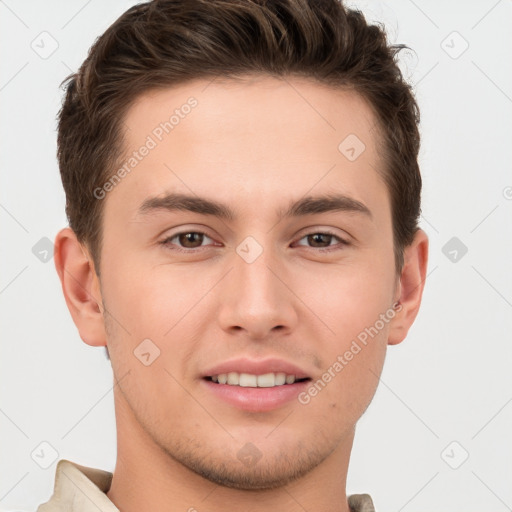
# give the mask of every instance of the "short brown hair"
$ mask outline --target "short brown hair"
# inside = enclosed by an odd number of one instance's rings
[[[227,78],[255,74],[277,77],[297,76],[309,78],[326,85],[354,90],[367,100],[376,115],[384,145],[382,176],[388,188],[391,205],[396,272],[400,275],[403,265],[403,249],[413,241],[420,213],[421,178],[417,160],[420,142],[419,129],[419,110],[409,85],[404,79],[397,64],[397,54],[405,45],[389,45],[383,27],[368,24],[361,12],[345,8],[340,0],[153,0],[130,8],[95,41],[79,71],[65,78],[66,94],[59,114],[58,137],[58,158],[63,185],[66,195],[66,212],[69,222],[79,241],[89,248],[99,276],[102,231],[102,201],[97,199],[93,191],[104,184],[115,171],[123,150],[123,116],[136,98],[150,89],[170,87],[195,79],[220,77]]]

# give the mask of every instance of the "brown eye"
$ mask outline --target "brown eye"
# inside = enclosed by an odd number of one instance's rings
[[[313,244],[313,247],[325,247],[329,246],[333,238],[333,235],[331,235],[323,233],[314,233],[316,234],[307,235],[308,242]]]
[[[324,249],[328,251],[339,249],[350,244],[338,236],[332,233],[326,232],[317,232],[315,233],[311,233],[303,237],[298,241],[307,240],[307,247],[314,249]],[[333,240],[339,242],[333,244]],[[298,244],[301,245],[306,245],[304,244]]]
[[[179,241],[182,246],[186,248],[194,248],[198,247],[202,245],[202,241],[204,237],[204,234],[195,232],[191,232],[189,233],[184,233],[177,235]]]
[[[204,233],[200,232],[181,232],[169,237],[161,242],[161,244],[169,248],[169,249],[184,252],[188,249],[192,250],[198,248],[203,247],[203,243],[205,239],[213,240]]]

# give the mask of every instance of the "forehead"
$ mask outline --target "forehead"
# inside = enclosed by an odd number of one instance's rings
[[[274,142],[281,147],[288,149],[276,143],[274,135],[286,131],[288,139],[311,141],[305,148],[310,150],[312,144],[317,145],[319,136],[326,137],[326,142],[335,141],[347,131],[364,139],[366,144],[372,145],[372,139],[377,136],[376,120],[366,100],[354,90],[330,87],[308,79],[291,77],[280,79],[266,76],[228,79],[195,80],[172,88],[152,90],[138,96],[125,115],[124,124],[127,129],[125,139],[127,149],[137,146],[145,135],[152,134],[157,139],[164,138],[171,133],[185,135],[192,134],[204,144],[212,140],[217,142],[221,136],[229,135],[233,136],[254,135],[252,142],[256,151],[258,142]],[[297,147],[295,151],[299,153],[301,148]],[[165,145],[166,141],[157,140]]]
[[[196,80],[176,87],[150,91],[138,97],[125,116],[124,153],[125,176],[110,194],[108,203],[122,195],[124,205],[131,205],[131,216],[146,197],[171,192],[193,193],[203,196],[213,195],[226,202],[233,201],[235,192],[242,208],[249,208],[248,198],[254,206],[267,204],[284,195],[290,198],[311,192],[342,191],[364,202],[376,200],[369,195],[382,194],[383,183],[377,171],[381,167],[376,120],[371,109],[363,98],[353,91],[336,89],[308,80],[295,78],[247,77],[242,80]]]

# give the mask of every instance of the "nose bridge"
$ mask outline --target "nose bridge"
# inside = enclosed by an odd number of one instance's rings
[[[278,281],[271,269],[276,266],[271,249],[261,250],[261,254],[251,243],[246,242],[237,248],[237,254],[238,258],[235,258],[235,276],[239,279],[238,283],[241,284],[237,288],[240,299],[254,301],[260,303],[276,300]],[[249,246],[249,250],[247,252],[247,246]]]
[[[248,237],[236,247],[233,257],[233,268],[227,277],[229,282],[225,288],[225,293],[220,318],[223,328],[228,329],[237,328],[245,329],[249,335],[256,337],[264,337],[274,328],[278,326],[288,328],[292,327],[296,317],[292,301],[293,295],[284,283],[286,279],[284,275],[280,276],[283,266],[274,255],[273,249],[265,247],[252,237]]]

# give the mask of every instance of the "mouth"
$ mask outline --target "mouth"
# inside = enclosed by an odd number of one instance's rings
[[[298,395],[308,387],[312,379],[308,372],[293,364],[282,359],[273,358],[261,360],[246,358],[241,358],[226,361],[207,370],[200,376],[205,392],[215,401],[239,410],[257,413],[267,412],[297,403]]]
[[[263,374],[253,374],[247,373],[229,372],[203,377],[207,381],[218,384],[248,388],[271,388],[291,385],[312,380],[308,377],[300,378],[293,374],[287,374],[283,372],[271,372]]]

